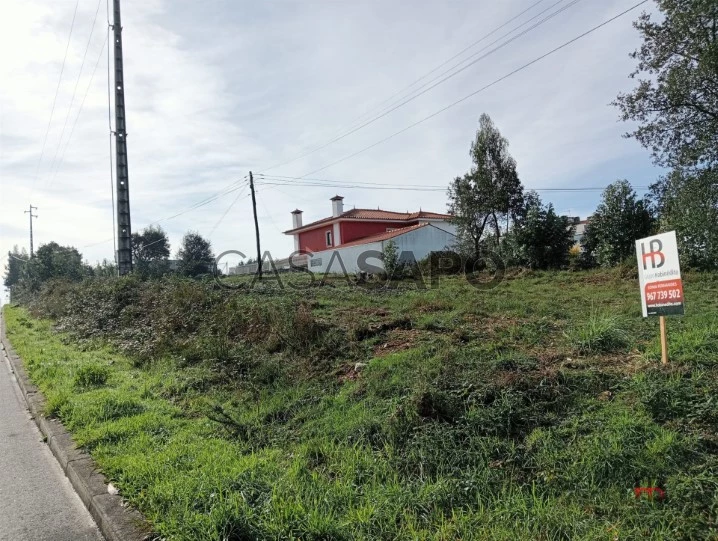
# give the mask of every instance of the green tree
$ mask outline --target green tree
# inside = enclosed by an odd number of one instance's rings
[[[75,247],[62,246],[55,242],[50,242],[39,247],[34,255],[22,269],[20,280],[21,285],[30,291],[37,291],[41,284],[52,279],[65,279],[73,281],[79,281],[92,274],[92,268],[83,263],[81,254]]]
[[[533,192],[529,192],[526,197],[526,201],[523,212],[517,218],[513,228],[507,237],[507,243],[513,247],[513,259],[517,264],[534,269],[543,269],[562,268],[568,265],[569,251],[574,243],[573,238],[574,227],[567,217],[556,215],[552,204],[543,205],[538,195]]]
[[[655,222],[648,203],[639,199],[627,180],[619,180],[608,186],[602,194],[602,200],[587,227],[583,241],[584,257],[588,260],[605,267],[617,265],[626,259],[635,255],[635,240],[649,235],[654,232]]]
[[[465,252],[470,251],[475,257],[479,256],[488,232],[492,232],[491,245],[498,248],[501,238],[501,224],[510,217],[514,217],[519,212],[523,199],[523,188],[517,174],[515,161],[508,152],[508,141],[501,134],[488,115],[482,113],[475,139],[471,146],[470,153],[473,163],[471,170],[461,177],[456,177],[448,188],[449,210],[454,216],[453,220],[457,227],[460,248]]]
[[[8,260],[5,266],[4,285],[7,287],[11,287],[20,281],[23,266],[25,265],[29,258],[27,252],[24,248],[21,251],[16,244],[11,251],[8,252]]]
[[[384,246],[382,252],[382,258],[386,274],[388,279],[398,278],[403,270],[403,265],[399,258],[398,248],[393,240],[389,240]]]
[[[642,34],[643,42],[640,48],[630,55],[639,62],[631,77],[638,78],[638,85],[632,92],[619,95],[613,104],[620,108],[622,121],[638,122],[638,128],[626,135],[635,138],[643,145],[651,150],[657,163],[671,167],[713,166],[718,164],[718,2],[714,0],[656,0],[660,15],[660,21],[654,21],[650,14],[643,13],[633,26]]]
[[[692,172],[674,171],[659,180],[651,189],[658,213],[661,231],[676,230],[681,263],[686,266],[706,270],[718,268],[718,170],[701,170]]]
[[[193,232],[188,232],[184,236],[180,247],[177,254],[179,261],[178,269],[180,273],[186,276],[195,277],[212,272],[214,263],[214,256],[210,242],[202,237],[199,233]]]
[[[143,276],[159,276],[168,272],[169,268],[170,243],[166,233],[160,226],[149,226],[140,233],[133,233],[132,238],[132,244],[133,258],[135,265],[135,269]]]
[[[93,276],[100,277],[113,277],[117,276],[117,266],[114,261],[110,261],[106,259],[103,259],[102,263],[98,262],[93,268]]]

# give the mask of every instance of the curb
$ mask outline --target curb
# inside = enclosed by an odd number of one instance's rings
[[[100,531],[107,541],[146,541],[153,538],[152,530],[142,514],[128,506],[119,495],[109,493],[107,482],[91,456],[77,448],[70,434],[58,420],[44,416],[45,398],[27,376],[22,361],[12,347],[7,338],[4,318],[0,316],[0,342],[11,367],[26,403],[27,407],[50,449],[85,506],[95,521]]]

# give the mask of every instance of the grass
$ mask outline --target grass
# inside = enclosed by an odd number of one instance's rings
[[[577,320],[569,330],[568,337],[578,353],[584,354],[609,352],[625,350],[630,343],[630,335],[626,328],[626,321],[617,315],[610,313],[591,311],[584,320]]]
[[[642,319],[636,284],[611,272],[565,273],[535,272],[511,276],[493,290],[479,291],[457,278],[443,278],[438,289],[418,289],[414,283],[400,283],[397,290],[365,290],[340,281],[299,291],[267,285],[252,291],[227,292],[193,282],[141,283],[136,281],[96,282],[56,290],[26,307],[6,308],[9,337],[48,400],[48,413],[60,417],[127,499],[146,515],[162,538],[183,540],[298,539],[710,539],[718,536],[718,404],[718,334],[718,276],[690,274],[686,280],[686,317],[669,319],[670,367],[661,367],[656,319]],[[665,501],[634,498],[635,486],[659,486],[667,492]]]

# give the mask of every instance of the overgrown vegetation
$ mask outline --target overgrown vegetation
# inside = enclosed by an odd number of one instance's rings
[[[226,291],[211,283],[170,277],[159,281],[94,279],[78,284],[51,282],[30,305],[6,309],[9,336],[48,400],[48,412],[61,418],[126,498],[144,512],[166,539],[710,539],[718,535],[718,409],[714,398],[718,389],[718,276],[689,274],[685,282],[687,316],[669,319],[671,365],[660,368],[657,322],[641,318],[636,282],[617,271],[514,273],[492,290],[477,290],[461,278],[441,276],[439,288],[419,290],[413,282],[397,282],[394,288],[349,287],[344,280],[297,291],[266,283],[252,290]],[[657,486],[666,491],[666,500],[635,499],[635,486]]]

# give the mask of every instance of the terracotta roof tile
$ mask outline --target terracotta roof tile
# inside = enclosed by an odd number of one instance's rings
[[[290,234],[298,230],[304,230],[310,228],[339,219],[355,219],[376,220],[399,221],[408,221],[422,218],[431,219],[447,220],[451,218],[451,215],[432,212],[421,211],[412,213],[404,212],[397,212],[374,209],[352,209],[343,213],[336,217],[329,217],[315,221],[297,228],[285,231],[285,234]]]

